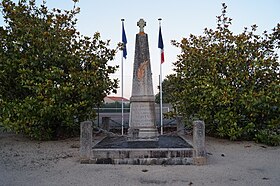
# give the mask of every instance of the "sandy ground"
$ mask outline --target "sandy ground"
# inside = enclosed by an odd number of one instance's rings
[[[52,141],[46,142],[32,141],[20,135],[6,134],[1,133],[0,136],[0,185],[24,185],[28,186],[35,185],[57,185],[61,186],[65,185],[86,185],[107,186],[114,185],[118,186],[157,185],[211,185],[215,186],[222,185],[280,185],[280,147],[270,147],[252,142],[232,142],[225,140],[211,138],[207,138],[208,164],[204,166],[194,166],[190,165],[184,166],[159,166],[105,165],[83,164],[79,164],[79,139],[75,138],[59,141]]]

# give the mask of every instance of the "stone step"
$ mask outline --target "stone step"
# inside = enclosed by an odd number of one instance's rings
[[[93,147],[92,152],[92,157],[90,163],[101,164],[123,164],[146,165],[159,165],[163,164],[170,165],[186,165],[193,164],[193,159],[194,150],[192,146],[185,140],[179,136],[159,136],[159,141],[129,141],[124,137],[107,137]]]

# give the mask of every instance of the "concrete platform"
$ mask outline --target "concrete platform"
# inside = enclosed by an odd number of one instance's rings
[[[123,164],[146,165],[160,165],[164,164],[169,165],[186,165],[193,164],[193,158],[194,150],[192,146],[183,138],[179,136],[166,136],[162,135],[164,136],[159,136],[159,141],[128,141],[127,138],[123,136],[119,137],[107,137],[102,140],[93,147],[92,152],[92,157],[90,163],[101,164]]]

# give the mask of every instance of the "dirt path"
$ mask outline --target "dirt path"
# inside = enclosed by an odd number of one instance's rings
[[[279,185],[280,181],[280,147],[270,147],[252,142],[233,142],[212,138],[207,138],[208,165],[202,166],[143,166],[121,165],[87,165],[79,163],[79,143],[78,138],[69,139],[60,141],[52,141],[46,142],[32,141],[20,135],[8,134],[0,134],[0,185],[59,185],[107,185],[118,185],[122,186],[129,185],[198,185],[272,185]]]

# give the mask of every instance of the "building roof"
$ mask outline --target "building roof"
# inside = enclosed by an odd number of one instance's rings
[[[122,97],[112,96],[107,96],[106,98],[110,99],[116,102],[121,102],[122,101]],[[129,100],[125,98],[123,98],[123,101],[129,102]]]

